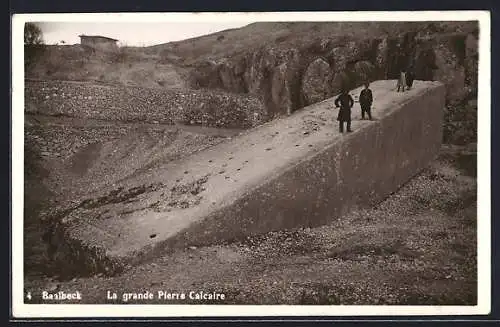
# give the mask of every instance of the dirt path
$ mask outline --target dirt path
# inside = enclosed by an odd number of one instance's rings
[[[40,115],[41,114],[30,114],[25,116],[26,124],[32,124],[36,123],[51,127],[70,126],[77,128],[93,128],[98,127],[102,128],[112,126],[113,128],[120,127],[143,128],[149,128],[169,130],[172,131],[176,129],[180,129],[184,131],[198,134],[222,137],[232,137],[244,132],[244,129],[219,128],[191,125],[185,125],[178,123],[176,125],[160,124],[156,124],[141,122],[132,122],[110,121],[104,120],[72,117]]]

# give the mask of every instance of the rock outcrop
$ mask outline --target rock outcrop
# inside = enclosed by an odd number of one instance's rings
[[[307,104],[312,104],[324,100],[329,94],[329,80],[331,73],[330,66],[324,59],[318,58],[309,65],[306,70],[303,77],[302,82],[302,92],[304,95],[306,105]]]
[[[308,43],[291,46],[286,44],[265,45],[255,51],[221,59],[211,64],[203,63],[195,65],[191,72],[191,85],[196,88],[211,88],[227,90],[233,92],[254,94],[263,97],[267,113],[270,118],[292,112],[307,105],[323,100],[336,94],[344,87],[351,89],[369,81],[377,79],[396,79],[402,69],[412,68],[417,80],[438,80],[444,83],[447,90],[446,98],[448,105],[468,101],[477,94],[477,65],[478,59],[477,34],[460,30],[455,33],[441,35],[430,28],[406,32],[396,36],[351,39],[347,37],[338,37],[313,39]]]
[[[473,34],[468,34],[465,40],[465,56],[464,61],[465,71],[466,85],[471,88],[471,94],[477,94],[478,80],[478,61],[479,55],[478,40],[477,35]]]

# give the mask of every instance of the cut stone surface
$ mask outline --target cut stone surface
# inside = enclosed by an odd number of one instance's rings
[[[245,132],[238,136],[181,160],[169,162],[124,179],[119,185],[111,185],[93,198],[84,201],[67,212],[55,229],[54,238],[66,263],[76,264],[89,273],[104,272],[111,274],[119,271],[128,264],[134,264],[164,253],[175,247],[197,246],[242,238],[248,235],[283,229],[318,226],[340,218],[343,213],[356,206],[368,206],[378,202],[396,190],[424,167],[437,155],[442,140],[442,118],[445,101],[445,88],[441,83],[416,81],[412,89],[403,93],[396,93],[396,80],[384,80],[371,83],[374,99],[372,113],[374,121],[360,120],[360,105],[356,102],[352,111],[352,133],[340,134],[338,130],[337,113],[331,98],[302,109],[287,117],[275,120]],[[357,100],[361,89],[352,90],[351,95]]]

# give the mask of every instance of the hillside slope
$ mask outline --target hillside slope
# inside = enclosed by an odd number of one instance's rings
[[[232,92],[256,94],[262,97],[270,117],[275,117],[295,110],[335,95],[343,85],[351,89],[366,81],[396,78],[399,71],[411,65],[417,80],[440,80],[447,86],[447,102],[443,140],[447,143],[465,144],[476,140],[477,122],[478,40],[479,35],[478,22],[372,22],[340,23],[296,22],[292,23],[255,23],[240,29],[231,30],[188,40],[151,47],[159,51],[160,58],[184,58],[180,60],[165,61],[183,67],[189,72],[187,82],[190,87],[197,88],[224,89]]]
[[[468,33],[477,28],[477,24],[470,22],[333,22],[258,22],[236,29],[232,29],[185,40],[147,47],[143,50],[150,55],[165,55],[172,54],[179,57],[187,64],[200,60],[230,57],[238,53],[254,51],[263,46],[277,44],[287,47],[295,47],[307,44],[316,39],[342,37],[347,39],[364,38],[374,38],[388,36],[397,36],[410,31],[418,31],[425,35],[456,33]]]
[[[447,99],[448,107],[445,113],[445,142],[460,143],[475,141],[477,108],[474,100],[477,94],[478,56],[478,22],[258,22],[241,28],[228,30],[195,38],[147,47],[123,47],[116,53],[101,53],[79,46],[49,46],[38,61],[27,70],[27,77],[41,79],[78,80],[98,81],[102,83],[178,90],[183,89],[219,89],[237,94],[248,94],[261,98],[271,119],[333,96],[344,85],[352,89],[367,80],[394,79],[400,70],[412,64],[417,80],[440,80],[447,86]]]
[[[185,83],[182,74],[182,69],[171,64],[162,64],[158,56],[145,54],[141,48],[139,52],[134,48],[120,48],[118,52],[108,52],[96,51],[89,47],[81,45],[49,45],[44,47],[34,64],[27,66],[26,77],[32,79],[83,81],[91,81],[100,83],[157,88],[180,89],[185,88]]]

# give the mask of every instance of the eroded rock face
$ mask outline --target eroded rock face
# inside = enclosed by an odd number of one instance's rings
[[[282,49],[273,47],[264,47],[252,53],[247,53],[236,58],[227,58],[217,61],[205,61],[201,63],[191,72],[190,81],[191,86],[195,88],[203,88],[222,89],[238,93],[249,93],[263,98],[267,109],[268,116],[273,117],[280,114],[289,113],[298,108],[300,94],[294,91],[300,87],[300,54],[298,50],[293,48]]]
[[[247,57],[247,61],[249,62],[248,69],[244,73],[244,80],[248,90],[251,93],[256,93],[264,87],[266,83],[266,79],[270,78],[270,73],[273,68],[278,64],[275,55],[271,48],[268,52],[264,49],[254,53]]]
[[[467,85],[471,90],[471,94],[477,95],[478,83],[478,61],[479,55],[478,40],[477,35],[472,34],[468,34],[465,40],[465,57],[464,61],[465,73],[465,81]]]
[[[435,61],[437,69],[434,73],[434,79],[442,82],[446,85],[448,102],[455,102],[465,98],[468,92],[465,86],[465,70],[464,63],[465,49],[459,49],[460,44],[464,44],[464,38],[455,37],[450,39],[440,41],[435,45],[434,49],[436,56],[436,61]]]
[[[297,109],[297,100],[299,84],[298,85],[299,74],[300,56],[298,51],[294,48],[283,51],[284,50],[270,51],[271,61],[277,64],[267,72],[267,78],[261,86],[270,87],[269,91],[264,90],[266,104],[271,116],[275,117],[282,114],[288,114]]]
[[[327,57],[334,62],[333,69],[334,73],[338,73],[343,71],[347,69],[347,64],[356,60],[359,54],[359,50],[355,42],[350,42],[344,46],[338,47],[333,48],[327,55]]]
[[[376,53],[375,61],[374,63],[376,68],[378,72],[381,76],[386,76],[387,74],[387,69],[388,47],[388,40],[387,38],[383,38],[379,43],[377,46]]]
[[[375,66],[369,61],[357,61],[354,66],[354,70],[357,80],[356,79],[356,84],[358,84],[362,83],[366,81],[368,82],[373,80],[375,76]]]
[[[430,42],[421,41],[416,50],[415,57],[415,63],[414,67],[415,71],[415,78],[419,80],[433,80],[434,72],[437,68],[436,63],[436,55],[434,50]]]
[[[283,63],[273,69],[272,79],[271,86],[271,102],[275,110],[274,110],[273,114],[276,114],[280,112],[275,108],[279,108],[290,114],[293,108],[290,81],[287,77],[288,73],[289,73],[290,65],[286,63]]]
[[[329,93],[330,85],[329,85],[331,74],[330,66],[324,59],[318,58],[309,65],[304,74],[302,81],[302,92],[304,96],[306,105],[312,104],[323,100],[328,97]]]
[[[233,62],[228,60],[224,60],[223,62],[219,63],[218,69],[219,75],[220,80],[224,89],[234,92],[239,93],[245,91],[245,85],[243,75],[245,71],[245,61]]]
[[[350,41],[343,39],[334,38],[330,39],[317,39],[303,48],[281,48],[277,46],[264,46],[256,51],[233,58],[226,58],[217,62],[205,61],[199,64],[191,73],[191,85],[196,88],[220,88],[234,92],[255,94],[263,97],[269,117],[274,117],[281,114],[288,114],[302,107],[325,99],[339,92],[342,87],[355,87],[366,80],[375,79],[378,73],[373,63],[376,59],[379,39]]]
[[[470,96],[477,94],[477,66],[478,58],[477,35],[458,31],[454,34],[440,35],[436,32],[424,30],[419,32],[412,31],[396,35],[375,38],[351,39],[347,37],[315,38],[306,44],[290,46],[278,45],[266,45],[255,51],[224,59],[212,64],[205,63],[194,69],[192,75],[197,87],[220,88],[233,92],[254,94],[263,98],[268,117],[272,118],[282,114],[289,114],[298,109],[335,95],[344,87],[351,89],[361,85],[366,81],[381,79],[396,79],[402,69],[413,68],[416,80],[440,80],[447,86],[447,103],[455,103],[468,100]]]

